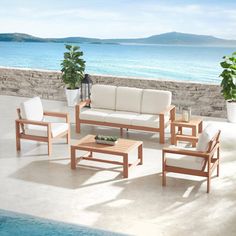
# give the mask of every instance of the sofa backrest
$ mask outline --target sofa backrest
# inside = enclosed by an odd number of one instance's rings
[[[134,88],[128,87],[117,87],[116,100],[116,110],[133,112],[138,113],[142,112],[141,111],[141,104],[143,89]]]
[[[146,114],[158,114],[167,108],[171,105],[171,101],[172,95],[170,91],[157,90],[145,89],[144,88],[143,93],[141,107],[141,113]]]
[[[117,86],[103,85],[96,84],[92,86],[91,93],[91,107],[94,108],[106,109],[115,110],[116,104],[116,92]]]
[[[171,105],[171,100],[172,96],[171,92],[167,91],[159,90],[143,89],[128,87],[119,87],[108,85],[104,85],[96,84],[92,86],[91,95],[91,107],[94,108],[106,109],[124,111],[139,113],[148,114],[158,114],[164,110]]]

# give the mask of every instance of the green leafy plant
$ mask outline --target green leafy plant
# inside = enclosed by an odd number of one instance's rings
[[[221,92],[225,99],[226,100],[232,102],[236,102],[236,52],[235,52],[230,56],[224,56],[223,59],[224,59],[220,64],[223,69],[222,73],[220,75],[222,78],[221,86],[222,88]]]
[[[97,140],[101,140],[114,142],[118,140],[118,138],[114,136],[110,136],[96,135],[95,138]]]
[[[82,58],[84,52],[80,51],[80,47],[76,46],[69,45],[65,45],[65,49],[69,50],[64,53],[64,59],[61,64],[62,79],[65,84],[68,85],[67,89],[75,89],[79,87],[80,83],[84,76],[85,66],[85,62]]]

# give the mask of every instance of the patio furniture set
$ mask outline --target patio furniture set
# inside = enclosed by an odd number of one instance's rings
[[[219,141],[220,131],[211,125],[202,130],[202,118],[192,118],[189,123],[175,118],[175,106],[171,105],[171,92],[167,91],[121,87],[106,85],[93,85],[91,93],[91,99],[79,103],[75,108],[76,128],[76,132],[80,132],[81,128],[81,124],[87,124],[119,128],[122,136],[123,129],[132,129],[153,132],[159,132],[159,143],[165,144],[165,130],[170,124],[171,136],[171,144],[177,145],[177,141],[186,141],[192,143],[192,148],[179,148],[175,147],[163,148],[162,153],[162,185],[166,186],[166,173],[171,172],[207,177],[207,192],[210,193],[210,182],[213,171],[217,168],[217,176],[219,176]],[[44,112],[40,97],[36,97],[26,101],[17,109],[18,117],[16,121],[16,148],[19,152],[21,139],[25,139],[43,142],[47,142],[48,146],[48,155],[51,155],[52,140],[61,137],[66,136],[66,142],[70,144],[70,123],[68,113],[48,112]],[[77,145],[71,145],[71,168],[75,169],[78,162],[83,159],[86,160],[102,162],[123,166],[123,177],[128,179],[129,173],[129,169],[136,165],[143,165],[143,142],[127,139],[118,138],[118,143],[113,146],[95,143],[95,135],[88,135],[78,141]],[[94,153],[99,153],[119,156],[123,159],[121,162],[94,157]],[[138,149],[138,158],[134,163],[130,164],[128,155],[133,149]],[[66,120],[63,122],[49,122],[45,121],[45,116],[51,116],[60,118]],[[76,157],[76,150],[89,152],[86,156]],[[183,132],[186,128],[190,128],[192,132],[188,135]]]

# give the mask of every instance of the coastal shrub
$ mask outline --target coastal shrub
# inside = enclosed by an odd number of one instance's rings
[[[222,77],[221,85],[222,89],[221,92],[225,99],[226,100],[233,102],[236,102],[236,52],[235,52],[230,56],[224,56],[223,59],[224,59],[220,64],[223,69],[222,74],[221,72],[220,77]]]

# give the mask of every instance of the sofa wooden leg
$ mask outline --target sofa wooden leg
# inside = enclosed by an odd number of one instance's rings
[[[160,144],[164,144],[165,143],[165,139],[164,132],[160,132],[159,139],[160,139],[159,142]]]
[[[122,138],[123,134],[123,128],[120,128],[120,135]]]
[[[81,125],[79,121],[76,121],[76,132],[79,133],[80,133],[81,129]]]

